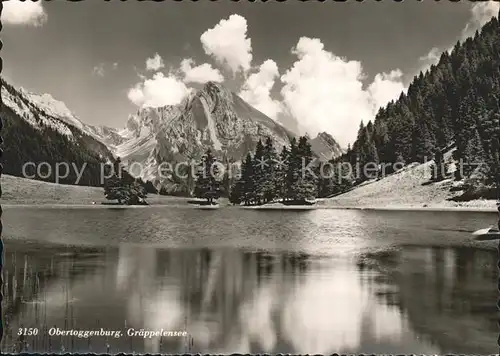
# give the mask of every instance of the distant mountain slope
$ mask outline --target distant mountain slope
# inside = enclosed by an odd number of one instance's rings
[[[20,94],[48,116],[59,120],[78,129],[82,132],[104,143],[108,146],[116,145],[124,141],[118,134],[115,129],[104,126],[95,126],[87,124],[79,120],[67,107],[64,103],[55,99],[49,94],[46,93],[42,94],[29,92],[21,88],[18,92]]]
[[[54,183],[56,164],[65,162],[81,171],[85,167],[81,179],[78,184],[96,186],[100,184],[100,172],[101,164],[113,158],[113,154],[99,138],[98,130],[79,121],[62,102],[57,101],[47,94],[42,95],[30,93],[20,89],[16,89],[1,78],[1,91],[2,105],[0,111],[3,121],[4,127],[2,136],[5,142],[3,159],[4,173],[19,176],[24,176],[23,167],[26,163],[32,163],[36,165],[45,164],[39,172],[47,178],[42,179]],[[72,168],[66,178],[60,178],[59,183],[73,184],[77,183],[77,175]],[[30,176],[35,175],[40,178],[33,166],[26,166],[26,174]],[[66,173],[62,170],[60,176]]]
[[[319,159],[325,161],[329,161],[336,158],[341,156],[345,152],[338,143],[329,133],[325,132],[321,132],[314,138],[309,140],[311,147],[312,151],[317,155]]]

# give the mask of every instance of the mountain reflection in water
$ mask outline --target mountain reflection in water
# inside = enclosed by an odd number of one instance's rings
[[[405,247],[357,257],[324,256],[296,253],[273,253],[236,249],[163,249],[125,244],[117,247],[67,248],[44,244],[23,244],[8,242],[3,273],[4,287],[5,333],[1,351],[56,352],[75,352],[252,353],[449,353],[497,353],[496,263],[497,257],[495,251],[460,248]],[[122,330],[123,336],[119,338],[94,337],[85,339],[69,336],[47,336],[49,327],[84,330]],[[127,328],[154,330],[188,331],[189,337],[156,337],[149,339],[125,336]],[[21,339],[16,334],[19,327],[39,327],[40,334]]]

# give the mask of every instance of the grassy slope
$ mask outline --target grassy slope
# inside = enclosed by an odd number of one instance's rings
[[[449,190],[453,182],[449,180],[427,185],[421,185],[429,181],[430,173],[430,163],[419,165],[411,166],[397,173],[377,181],[367,182],[351,191],[335,197],[323,200],[318,204],[327,207],[378,208],[458,208],[495,209],[495,201],[489,200],[476,200],[459,203],[446,200],[454,195]],[[51,204],[91,205],[94,200],[99,205],[104,199],[103,188],[65,185],[49,183],[6,175],[1,175],[2,195],[0,202],[4,204],[34,204],[38,205]],[[149,194],[147,199],[150,204],[155,205],[174,204],[178,203],[185,204],[187,198],[162,196]]]
[[[1,180],[2,194],[0,201],[3,204],[34,204],[38,205],[51,204],[90,205],[94,201],[98,204],[105,200],[102,188],[66,185],[50,183],[7,175],[2,175]],[[186,200],[186,198],[170,197],[149,194],[147,201],[151,204],[157,205],[160,204],[169,204]]]
[[[332,198],[323,200],[322,204],[330,206],[361,208],[434,208],[438,209],[443,208],[456,208],[495,209],[495,200],[475,200],[459,203],[447,200],[457,193],[450,193],[450,189],[453,184],[453,180],[447,180],[437,183],[427,184],[431,176],[431,162],[423,164],[415,164],[409,166],[395,174],[386,177],[377,181],[373,181],[367,182],[348,192]]]

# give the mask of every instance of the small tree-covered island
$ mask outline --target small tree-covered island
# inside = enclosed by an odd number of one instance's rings
[[[319,180],[314,172],[319,170],[318,164],[307,168],[314,160],[313,152],[306,136],[297,139],[293,138],[289,147],[283,146],[281,153],[277,152],[270,138],[265,139],[265,143],[259,140],[253,153],[248,153],[236,174],[231,169],[227,169],[223,172],[217,167],[222,165],[214,156],[210,149],[206,151],[198,168],[194,191],[194,195],[198,198],[203,198],[207,200],[207,204],[213,204],[221,195],[223,190],[228,197],[231,204],[238,205],[261,205],[276,202],[280,202],[287,205],[312,205],[318,194]]]

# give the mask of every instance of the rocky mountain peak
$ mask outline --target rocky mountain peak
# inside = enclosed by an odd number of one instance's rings
[[[310,140],[311,145],[312,149],[321,159],[326,160],[330,160],[339,156],[344,153],[344,151],[337,142],[332,135],[326,132],[320,132],[314,139]]]
[[[227,106],[233,103],[233,93],[228,89],[219,83],[209,81],[205,84],[203,88],[197,92],[195,96],[206,101],[210,106],[212,110],[215,105],[223,105]]]
[[[337,142],[332,135],[324,131],[319,133],[318,132],[317,138],[319,138],[323,140],[329,144],[334,146],[338,146],[338,144]]]
[[[139,116],[133,115],[129,115],[126,125],[126,130],[128,130],[134,134],[136,136],[140,134],[140,123],[138,119],[136,118]]]

